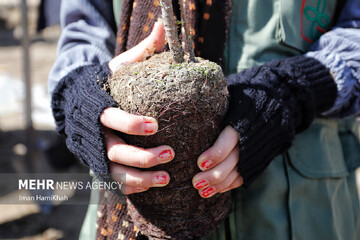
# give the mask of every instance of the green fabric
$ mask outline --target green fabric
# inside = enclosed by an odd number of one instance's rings
[[[347,119],[345,120],[344,120],[339,123],[340,139],[343,149],[344,157],[348,167],[350,171],[354,171],[359,166],[360,146],[359,148],[360,136],[360,120],[352,119]]]
[[[230,224],[232,239],[240,240],[265,239],[275,239],[277,240],[288,239],[287,237],[289,232],[286,196],[288,187],[282,157],[277,157],[264,173],[253,184],[250,189],[237,189],[232,192],[233,202],[233,211],[230,216]],[[224,235],[219,235],[217,230],[216,230],[202,240],[225,240]],[[223,223],[219,228],[221,232],[225,227]]]
[[[227,45],[226,59],[225,61],[226,65],[225,68],[227,74],[236,73],[246,69],[280,57],[299,55],[299,51],[280,44],[276,36],[277,30],[279,25],[281,0],[268,1],[254,0],[250,0],[248,1],[233,1],[232,12],[230,23],[229,35]]]
[[[279,21],[279,27],[277,30],[277,37],[279,42],[289,46],[300,50],[304,52],[308,49],[315,40],[319,38],[322,33],[328,30],[332,22],[332,17],[335,12],[336,4],[336,0],[319,0],[313,1],[307,0],[282,0],[280,9],[281,13]]]
[[[95,204],[99,202],[99,191],[97,190],[92,190],[91,193],[90,199],[87,212],[83,223],[79,237],[79,240],[95,240],[96,238],[96,234],[97,214],[98,204]],[[95,176],[94,175],[91,171],[90,174],[91,176]],[[95,177],[94,179],[93,177],[94,181],[98,181]]]
[[[120,0],[113,0],[113,10],[114,16],[116,23],[117,27],[119,23],[120,22],[121,12],[122,2],[124,1]]]
[[[289,150],[290,160],[294,168],[303,174],[304,177],[311,178],[342,177],[345,177],[349,174],[347,164],[346,164],[338,130],[339,126],[339,123],[335,121],[322,119],[316,119],[310,128],[303,134],[298,135],[292,146]]]
[[[246,1],[233,1],[232,11],[229,34],[225,55],[225,69],[227,74],[233,73],[276,59],[297,55],[307,51],[310,46],[321,34],[321,29],[328,30],[327,27],[330,23],[335,9],[336,0],[318,0],[314,1],[304,0],[274,0],[270,1],[254,0]]]

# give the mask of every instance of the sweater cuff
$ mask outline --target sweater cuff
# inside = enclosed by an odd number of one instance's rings
[[[284,61],[295,67],[295,69],[299,69],[304,76],[306,82],[307,82],[313,97],[314,102],[315,106],[315,112],[316,116],[320,116],[324,112],[329,109],[334,105],[336,99],[337,93],[337,86],[333,77],[329,69],[323,64],[319,61],[314,58],[302,56],[297,56]]]
[[[100,115],[105,108],[118,106],[107,92],[103,90],[104,84],[111,73],[106,62],[106,64],[100,65],[90,65],[81,67],[74,70],[61,80],[56,87],[52,96],[52,108],[58,132],[65,137],[67,146],[72,153],[79,158],[82,163],[90,167],[96,175],[109,174],[108,158],[106,152],[104,136],[102,129],[102,125],[100,122]]]
[[[328,69],[315,59],[300,56],[281,60],[276,60],[229,76],[228,80],[230,97],[229,109],[224,123],[233,127],[239,134],[239,146],[240,154],[238,167],[243,178],[245,187],[249,186],[254,179],[261,174],[276,156],[285,152],[291,145],[296,133],[303,131],[309,127],[314,117],[332,106],[335,100],[337,92],[336,85]]]

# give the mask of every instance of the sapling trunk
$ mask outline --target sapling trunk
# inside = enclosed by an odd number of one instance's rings
[[[178,33],[175,22],[174,14],[173,11],[172,0],[160,0],[162,12],[162,16],[165,30],[168,43],[172,57],[176,64],[177,63],[182,63],[184,60],[184,52],[182,48],[181,44],[179,40]]]

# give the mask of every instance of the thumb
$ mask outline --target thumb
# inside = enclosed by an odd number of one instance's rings
[[[109,67],[113,72],[124,63],[131,63],[136,62],[143,61],[145,57],[156,51],[161,51],[164,47],[166,43],[165,38],[165,33],[164,26],[162,22],[156,22],[150,35],[136,46],[122,53],[116,57],[112,59],[109,63]]]

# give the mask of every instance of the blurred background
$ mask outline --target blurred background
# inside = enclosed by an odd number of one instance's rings
[[[81,166],[67,150],[63,141],[55,131],[55,127],[50,108],[50,97],[47,91],[47,78],[52,65],[55,61],[57,42],[60,34],[59,19],[59,11],[61,0],[0,0],[0,173],[24,173],[29,172],[52,173],[88,173],[87,168]],[[87,208],[87,204],[77,205],[64,205],[66,204],[39,206],[35,203],[24,205],[10,205],[2,203],[12,192],[0,192],[0,239],[44,240],[67,239],[73,240],[77,239]]]
[[[61,0],[0,0],[0,173],[21,173],[30,172],[53,173],[69,172],[74,173],[88,173],[87,169],[80,165],[67,150],[63,141],[54,130],[55,128],[50,106],[50,98],[47,92],[47,77],[56,57],[56,49],[58,38],[60,34],[59,19],[59,11]],[[12,193],[0,191],[0,239],[50,240],[57,239],[77,239],[88,205],[53,205],[39,206],[35,204],[19,205],[10,205],[1,203]]]

